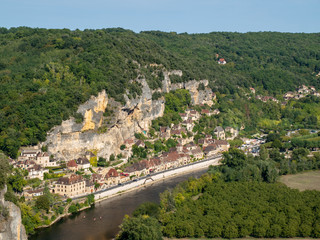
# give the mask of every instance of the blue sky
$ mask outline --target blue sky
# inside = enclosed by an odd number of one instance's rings
[[[47,28],[92,29],[120,27],[138,32],[148,30],[154,30],[196,33],[204,33],[216,31],[227,31],[238,32],[261,31],[298,32],[320,32],[320,0],[196,0],[117,0],[0,0],[0,26],[5,28],[23,26]]]

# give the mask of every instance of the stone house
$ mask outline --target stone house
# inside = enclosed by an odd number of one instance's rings
[[[215,109],[213,112],[213,115],[216,115],[220,114],[220,113],[219,109]]]
[[[170,138],[171,134],[171,129],[167,127],[160,127],[160,133],[159,137],[162,138],[166,139],[166,140]]]
[[[186,121],[188,118],[188,114],[186,113],[179,113],[180,117],[181,117],[182,121]]]
[[[86,171],[88,171],[90,167],[90,163],[88,159],[84,157],[80,158],[79,157],[76,161],[76,162],[78,166],[78,170],[81,170],[79,169]]]
[[[190,119],[186,120],[181,123],[186,127],[187,131],[191,132],[192,131],[194,126],[194,122]]]
[[[68,169],[74,172],[78,171],[78,166],[75,160],[70,160],[66,165]]]
[[[34,165],[34,166],[27,169],[28,173],[27,179],[32,179],[37,178],[41,180],[45,179],[44,178],[44,173],[49,173],[49,170],[47,169],[42,168],[40,165]]]
[[[76,175],[74,174],[68,177],[63,177],[59,178],[57,182],[56,182],[52,191],[57,194],[67,197],[72,197],[86,194],[86,182],[81,175]]]
[[[220,126],[218,126],[214,129],[214,133],[217,137],[217,139],[221,139],[224,140],[225,138],[225,133],[224,129]]]
[[[38,197],[44,194],[43,193],[44,188],[39,188],[41,189],[37,189],[33,190],[34,189],[24,190],[23,192],[23,196],[28,199],[32,199],[34,197]]]
[[[227,63],[225,59],[224,58],[220,58],[218,61],[218,64],[225,65]]]
[[[116,169],[112,168],[111,168],[105,176],[106,181],[107,185],[111,186],[112,185],[116,185],[120,183],[120,176]]]
[[[39,152],[36,157],[36,163],[44,167],[50,166],[50,158],[48,154],[44,152]]]
[[[223,140],[214,140],[214,142],[218,147],[220,152],[228,151],[230,147],[229,143],[227,141]]]
[[[195,159],[202,159],[204,155],[204,154],[200,147],[198,145],[197,148],[192,150],[191,149],[191,153]]]
[[[31,158],[35,159],[39,152],[40,154],[41,150],[39,149],[25,149],[21,151],[20,157],[29,159],[30,158]]]
[[[204,151],[203,151],[206,157],[210,157],[217,154],[219,151],[218,146],[215,144],[210,144],[204,148]]]
[[[209,111],[211,110],[206,109],[202,109],[201,112],[202,116],[203,115],[211,116],[213,114]]]
[[[228,140],[232,140],[236,137],[237,137],[239,133],[238,130],[235,129],[231,127],[226,127],[225,130],[226,135],[230,135],[225,138]]]
[[[191,110],[188,116],[189,116],[189,119],[190,117],[192,121],[195,121],[199,119],[200,117],[200,116],[199,112],[195,111],[196,110]]]
[[[145,148],[145,144],[143,140],[138,140],[134,145],[138,147],[140,147]]]

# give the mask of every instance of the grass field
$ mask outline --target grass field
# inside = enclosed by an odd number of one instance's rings
[[[285,175],[280,177],[279,182],[281,182],[285,184],[289,187],[301,190],[301,191],[306,190],[316,190],[320,191],[320,171],[310,171],[306,172],[292,175]]]

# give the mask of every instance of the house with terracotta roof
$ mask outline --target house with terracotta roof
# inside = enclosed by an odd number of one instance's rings
[[[111,168],[105,176],[106,181],[107,185],[111,186],[112,185],[116,185],[120,183],[120,175],[117,171],[116,169],[112,168]]]
[[[78,171],[78,166],[75,160],[70,160],[66,165],[68,169],[74,172]]]
[[[213,114],[209,111],[211,110],[206,109],[202,109],[201,112],[202,116],[203,115],[211,116]]]
[[[186,121],[188,118],[188,114],[186,113],[179,113],[180,117],[181,117],[182,121]]]
[[[227,63],[225,59],[224,58],[220,58],[218,61],[218,64],[225,65]]]
[[[17,167],[25,170],[36,165],[36,162],[32,160],[20,160],[13,164],[14,167]]]

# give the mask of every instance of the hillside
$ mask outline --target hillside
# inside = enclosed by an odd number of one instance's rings
[[[141,84],[133,80],[144,77],[151,89],[162,88],[163,70],[181,70],[184,74],[170,79],[173,83],[193,80],[208,79],[210,88],[221,93],[236,93],[239,87],[256,87],[258,92],[277,94],[293,89],[301,84],[313,85],[318,89],[320,85],[319,80],[316,76],[320,69],[320,34],[252,33],[243,34],[237,33],[183,34],[156,32],[144,32],[137,34],[131,31],[122,29],[80,30],[71,31],[67,29],[58,30],[34,29],[22,27],[9,29],[0,28],[0,149],[15,158],[21,145],[33,145],[40,141],[45,141],[47,131],[73,115],[77,121],[82,122],[82,116],[76,113],[78,106],[104,89],[109,97],[124,103],[124,92],[132,99],[142,93]],[[225,58],[228,64],[218,65],[218,58]]]

